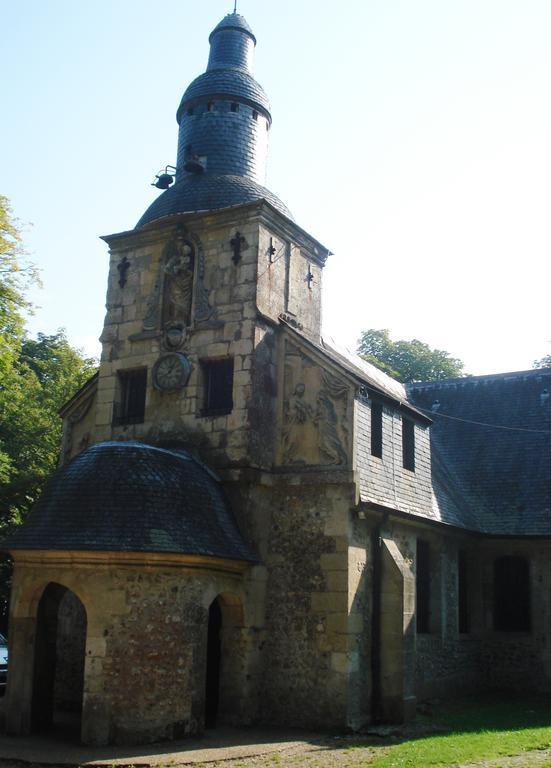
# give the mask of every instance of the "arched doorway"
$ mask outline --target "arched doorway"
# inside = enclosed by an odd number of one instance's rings
[[[221,643],[222,619],[222,612],[218,598],[212,602],[209,608],[208,623],[207,646],[206,687],[205,696],[205,728],[212,728],[216,726],[219,705],[220,683]]]
[[[243,711],[244,701],[247,697],[245,689],[246,671],[246,646],[243,633],[244,621],[242,602],[235,594],[221,593],[214,599],[209,608],[208,616],[206,680],[205,685],[205,728],[212,728],[219,724],[239,724],[243,722]]]
[[[84,668],[87,622],[86,612],[82,603],[72,591],[58,583],[50,583],[44,591],[38,605],[35,643],[32,709],[32,729],[36,732],[54,728],[70,736],[80,736],[84,678]]]

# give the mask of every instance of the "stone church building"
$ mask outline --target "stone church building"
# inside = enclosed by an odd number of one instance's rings
[[[85,744],[138,743],[197,734],[215,723],[292,725],[320,729],[357,729],[372,721],[400,721],[415,715],[416,700],[483,687],[551,690],[551,369],[404,386],[321,337],[321,285],[328,249],[298,225],[285,205],[264,186],[268,138],[272,120],[268,98],[251,73],[256,37],[243,17],[233,12],[211,32],[208,67],[185,91],[177,113],[179,128],[177,163],[157,177],[163,191],[132,229],[104,237],[111,253],[100,371],[61,409],[64,424],[61,465],[28,519],[3,545],[14,559],[6,726],[8,733],[22,735],[71,719]]]

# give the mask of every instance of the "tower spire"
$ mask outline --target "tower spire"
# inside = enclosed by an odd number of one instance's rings
[[[237,12],[238,0],[234,0],[235,13],[228,13],[212,31],[209,37],[210,49],[206,71],[190,84],[183,95],[177,114],[179,130],[175,183],[153,203],[140,220],[139,226],[168,213],[215,209],[261,199],[267,200],[285,215],[290,217],[289,211],[279,199],[263,186],[265,182],[268,138],[272,120],[267,96],[253,74],[253,61],[256,38],[245,18]]]

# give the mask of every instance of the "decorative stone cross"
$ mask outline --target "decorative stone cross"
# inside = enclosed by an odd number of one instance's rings
[[[127,281],[127,272],[130,267],[130,263],[126,256],[124,256],[117,266],[119,273],[119,280],[118,282],[120,287],[123,288]]]
[[[308,266],[308,272],[306,277],[305,280],[308,284],[308,287],[311,291],[312,287],[312,283],[314,282],[314,274],[312,273],[310,263]]]
[[[269,263],[273,263],[273,256],[274,256],[276,252],[276,248],[273,244],[273,239],[274,238],[270,237],[270,244],[267,250],[268,258],[269,256]]]
[[[236,266],[238,264],[241,258],[241,249],[245,243],[245,239],[238,230],[235,235],[230,242],[233,252],[232,260]]]

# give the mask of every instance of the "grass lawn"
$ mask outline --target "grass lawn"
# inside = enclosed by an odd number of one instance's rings
[[[433,711],[418,716],[418,720],[438,728],[439,732],[425,735],[393,746],[382,756],[369,763],[370,768],[418,768],[422,766],[450,766],[521,754],[528,751],[551,748],[551,696],[522,696],[505,693],[500,696],[480,696],[462,699],[456,702],[433,706]]]

